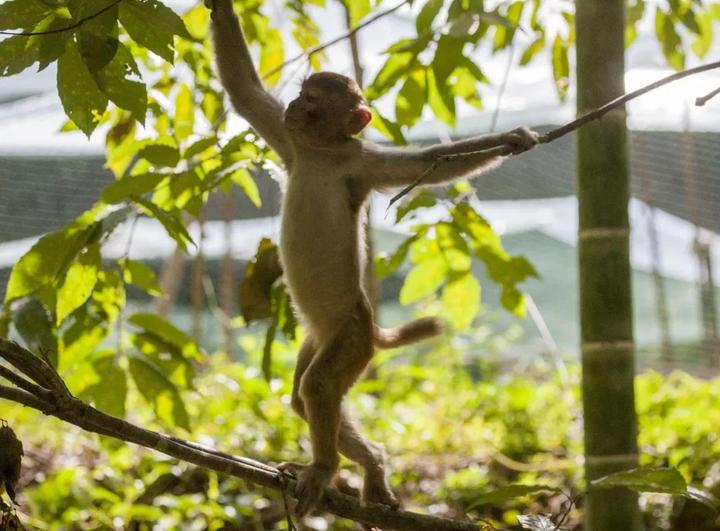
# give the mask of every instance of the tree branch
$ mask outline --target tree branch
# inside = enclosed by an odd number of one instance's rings
[[[675,73],[634,91],[630,92],[610,101],[597,109],[590,111],[576,119],[541,136],[540,143],[545,144],[553,141],[573,131],[590,122],[600,118],[612,110],[621,106],[631,100],[671,82],[696,74],[715,69],[720,68],[720,61],[718,61]],[[440,163],[464,157],[476,155],[482,152],[490,157],[508,155],[508,146],[499,146],[491,149],[440,156],[412,183],[392,197],[388,205],[388,209],[417,186],[421,184],[425,177],[435,169]],[[720,92],[720,88],[706,96],[697,100],[695,104],[702,104]]]
[[[296,480],[282,475],[276,468],[251,459],[235,456],[187,441],[146,429],[100,411],[72,396],[61,378],[49,364],[29,351],[9,340],[0,338],[0,356],[36,384],[28,381],[7,369],[0,373],[19,388],[0,385],[0,397],[35,409],[88,431],[139,445],[165,454],[174,458],[276,490],[292,497]],[[351,520],[382,527],[387,530],[410,531],[480,531],[480,526],[467,522],[456,521],[400,510],[393,510],[384,505],[371,503],[366,504],[355,498],[328,488],[317,508]]]
[[[35,32],[24,32],[0,31],[0,34],[15,36],[26,36],[47,35],[61,33],[75,29],[79,27],[86,22],[98,17],[119,4],[123,0],[115,0],[115,1],[93,14],[84,17],[66,27],[58,28]]]
[[[329,47],[353,36],[360,30],[382,18],[395,12],[405,5],[410,4],[411,0],[404,0],[395,6],[380,12],[364,21],[351,29],[346,33],[327,42],[309,49],[289,59],[267,72],[263,74],[262,78],[266,79],[272,76],[286,67],[304,58],[308,58],[324,50]]]
[[[698,106],[703,106],[711,99],[715,96],[719,94],[720,94],[720,87],[718,87],[718,88],[712,91],[708,94],[702,97],[700,97],[696,98],[695,105]]]

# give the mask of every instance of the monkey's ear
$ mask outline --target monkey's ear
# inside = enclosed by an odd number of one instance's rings
[[[372,116],[370,109],[364,105],[360,105],[349,114],[346,124],[345,130],[348,135],[353,135],[357,134],[364,129],[371,120]]]

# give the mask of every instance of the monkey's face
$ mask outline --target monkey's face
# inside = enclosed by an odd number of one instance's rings
[[[304,144],[323,146],[330,143],[342,141],[361,131],[370,120],[370,111],[355,82],[341,75],[329,73],[319,73],[312,76],[304,82],[299,96],[288,105],[284,117],[284,122],[293,139]]]

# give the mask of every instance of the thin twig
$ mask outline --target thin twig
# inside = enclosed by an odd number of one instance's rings
[[[720,87],[718,87],[718,88],[712,91],[708,94],[705,96],[696,98],[695,105],[698,106],[703,106],[711,99],[715,96],[719,94],[720,94]]]
[[[541,136],[538,141],[542,144],[551,142],[583,126],[590,122],[600,118],[609,112],[631,100],[671,82],[696,74],[715,69],[720,68],[720,61],[703,65],[670,75],[646,86],[616,98],[596,109],[588,112],[576,119]],[[412,183],[392,197],[388,205],[388,209],[422,182],[427,175],[437,168],[438,164],[460,158],[485,154],[489,158],[496,156],[511,155],[507,146],[499,146],[489,149],[438,156],[426,170]],[[719,89],[700,100],[711,97],[720,92]]]
[[[402,7],[410,3],[410,0],[403,0],[400,4],[376,14],[354,27],[346,33],[327,42],[309,49],[289,59],[262,75],[263,79],[267,79],[278,72],[282,70],[287,66],[304,58],[309,58],[331,46],[349,38],[354,35],[360,30],[372,24],[378,20],[393,13]]]
[[[22,32],[0,31],[0,34],[15,36],[28,36],[47,35],[61,33],[75,29],[79,27],[86,22],[98,17],[119,4],[123,0],[115,0],[115,1],[95,13],[82,18],[70,25],[65,27],[35,32]]]
[[[46,388],[40,396],[23,388],[33,389],[30,382],[25,382],[22,389],[0,385],[0,397],[38,410],[88,431],[139,445],[165,454],[174,458],[276,490],[285,489],[290,496],[294,492],[295,482],[292,478],[280,478],[281,473],[275,468],[255,461],[233,456],[186,441],[148,430],[100,411],[82,402],[71,395],[69,401],[65,395],[66,386],[58,374],[50,366],[40,370],[37,365],[46,363],[29,351],[10,341],[0,338],[0,356],[21,372]],[[387,530],[412,531],[480,531],[480,527],[474,524],[392,509],[381,504],[363,503],[356,498],[328,489],[318,505],[318,509],[359,522],[380,527]],[[48,400],[47,393],[53,396]]]

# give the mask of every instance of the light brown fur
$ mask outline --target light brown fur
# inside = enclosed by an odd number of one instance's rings
[[[290,174],[284,198],[280,248],[287,284],[307,337],[299,353],[291,405],[309,424],[314,459],[306,466],[286,462],[281,468],[297,474],[297,514],[304,515],[316,504],[338,469],[338,451],[365,468],[364,500],[399,506],[387,483],[383,447],[362,437],[353,419],[342,408],[342,399],[372,359],[374,345],[387,348],[408,344],[437,334],[441,328],[435,319],[421,319],[390,330],[376,326],[373,312],[363,289],[365,210],[371,191],[408,185],[431,166],[438,156],[457,153],[473,153],[438,165],[424,180],[425,185],[436,185],[490,169],[503,161],[501,156],[489,156],[477,151],[502,145],[506,154],[521,152],[536,145],[538,136],[525,128],[424,148],[388,148],[354,138],[370,120],[370,110],[356,83],[342,75],[325,72],[311,75],[303,84],[300,95],[286,108],[265,90],[254,67],[230,0],[213,0],[212,26],[219,74],[236,110],[250,123],[283,160]]]

